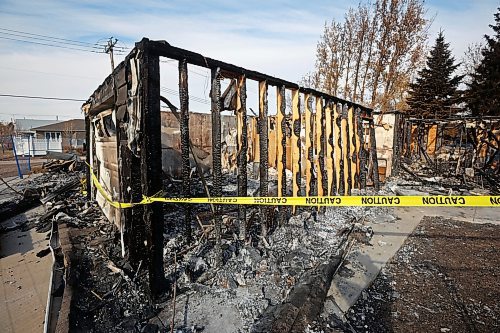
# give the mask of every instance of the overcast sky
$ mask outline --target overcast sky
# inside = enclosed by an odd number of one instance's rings
[[[24,95],[81,99],[85,101],[110,72],[110,57],[88,44],[54,44],[74,49],[51,47],[12,40],[23,39],[13,30],[89,43],[104,44],[109,37],[117,37],[119,48],[130,48],[143,37],[166,40],[173,45],[200,53],[204,55],[283,78],[295,82],[314,67],[316,44],[322,32],[325,21],[341,20],[348,7],[354,5],[358,1],[233,1],[229,0],[211,1],[172,0],[114,1],[50,0],[44,1],[0,0],[0,94]],[[427,0],[428,18],[435,17],[430,32],[430,45],[442,28],[457,60],[461,58],[468,44],[482,41],[483,34],[492,34],[488,24],[493,24],[493,14],[500,5],[500,0]],[[82,102],[40,100],[0,97],[0,121],[13,118],[64,119],[82,117],[80,109]],[[192,97],[201,101],[208,98],[207,71],[201,68],[192,68],[189,79],[193,81]],[[176,89],[175,62],[162,63],[164,93],[175,99],[172,90]],[[192,110],[203,111],[210,107],[202,102],[191,101]],[[50,43],[38,37],[30,40],[40,43]],[[115,62],[121,61],[124,56],[116,55]]]

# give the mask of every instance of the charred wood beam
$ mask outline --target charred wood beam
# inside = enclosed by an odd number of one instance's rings
[[[356,147],[356,141],[355,122],[354,109],[351,107],[349,107],[348,112],[348,138],[349,144],[348,142],[349,147],[350,171],[349,175],[350,177],[349,183],[352,189],[357,186],[356,179],[357,162]]]
[[[286,174],[287,156],[286,152],[287,150],[287,138],[286,131],[287,133],[286,114],[286,105],[285,86],[276,87],[277,103],[277,164],[278,180],[277,197],[284,197],[287,195],[286,182]],[[278,224],[283,225],[286,220],[288,212],[288,208],[284,206],[279,206],[279,215]]]
[[[358,136],[360,140],[359,153],[359,173],[360,189],[362,188],[366,188],[366,165],[367,151],[365,148],[364,127],[364,123],[363,120],[359,114],[356,116],[358,117],[357,121],[358,125]]]
[[[327,187],[328,195],[333,195],[336,191],[334,190],[335,186],[334,181],[334,162],[333,155],[334,151],[333,144],[333,133],[332,122],[333,124],[332,115],[332,103],[329,101],[327,101],[325,107],[325,118],[326,122],[325,126],[327,142],[326,143],[326,160],[327,178],[327,182],[328,186]]]
[[[222,174],[221,151],[221,107],[220,103],[221,87],[221,75],[219,67],[211,70],[211,90],[210,94],[211,98],[212,135],[212,146],[213,168],[213,197],[222,197]],[[215,210],[214,214],[215,218],[215,231],[217,258],[217,262],[219,265],[222,261],[221,243],[222,223],[222,217],[220,213],[221,209],[221,205],[215,205]]]
[[[236,109],[238,137],[237,138],[237,148],[238,154],[237,158],[238,170],[238,197],[247,197],[247,162],[248,140],[247,126],[246,103],[247,94],[246,91],[246,76],[242,76],[238,78],[237,95],[236,101],[237,105]],[[239,205],[238,210],[239,232],[239,239],[243,242],[246,238],[246,205]]]
[[[344,104],[342,110],[341,125],[341,129],[342,149],[343,155],[342,157],[343,163],[342,167],[343,171],[343,180],[344,188],[343,195],[350,195],[351,191],[350,174],[350,150],[349,139],[348,116],[348,106]]]
[[[326,167],[326,156],[327,150],[326,152],[327,144],[326,123],[326,108],[329,102],[326,98],[322,107],[320,111],[320,124],[321,128],[319,140],[320,140],[320,145],[321,149],[319,153],[319,165],[320,169],[318,170],[318,174],[321,173],[321,184],[317,185],[322,188],[322,195],[329,196],[328,187],[328,177]]]
[[[277,87],[277,125],[278,129],[277,133],[278,151],[277,157],[278,185],[278,191],[277,195],[281,197],[286,196],[286,164],[287,160],[286,151],[286,116],[285,93],[285,86]]]
[[[147,254],[145,250],[145,228],[143,220],[144,211],[142,205],[138,205],[129,209],[125,209],[121,211],[122,222],[125,226],[124,238],[127,244],[129,262],[136,269],[141,261],[147,262]],[[134,155],[127,145],[127,142],[124,137],[120,144],[120,159],[121,163],[120,182],[120,186],[125,189],[122,193],[122,201],[130,203],[142,201],[141,180],[141,162],[140,158]]]
[[[363,134],[362,129],[362,125],[359,108],[356,107],[354,117],[355,117],[354,122],[355,143],[356,149],[356,165],[355,182],[358,189],[362,189],[361,178],[361,164],[362,144]]]
[[[162,190],[161,139],[160,94],[160,80],[159,57],[150,53],[150,42],[144,39],[137,47],[143,51],[140,61],[141,82],[140,86],[141,106],[141,130],[143,134],[140,139],[141,180],[142,194],[148,196],[153,196]],[[165,281],[163,259],[163,233],[164,229],[163,208],[161,203],[154,203],[144,206],[144,218],[146,234],[146,247],[148,254],[149,286],[151,297],[154,299],[160,296],[167,286]]]
[[[306,182],[306,196],[310,196],[314,195],[312,191],[314,182],[314,176],[312,172],[313,166],[313,128],[312,105],[312,97],[310,94],[306,94],[304,99],[305,109],[305,160]]]
[[[391,174],[395,176],[398,172],[399,162],[402,156],[403,139],[404,129],[403,123],[404,119],[400,113],[395,113],[395,119],[393,131],[393,148],[392,165],[392,169]]]
[[[316,126],[315,137],[316,135],[316,162],[317,186],[317,196],[324,196],[323,186],[323,182],[324,154],[322,142],[323,133],[322,114],[322,109],[323,109],[321,97],[316,96],[315,118]]]
[[[300,136],[301,128],[300,102],[300,98],[298,90],[292,90],[292,132],[291,141],[292,163],[292,197],[301,196],[301,140]],[[294,212],[295,212],[295,207],[293,208]]]
[[[260,162],[259,166],[260,180],[260,196],[264,197],[268,196],[268,123],[267,119],[268,113],[268,85],[266,81],[260,81],[259,84],[259,146]],[[261,219],[263,227],[263,236],[266,237],[268,222],[268,209],[265,205],[260,208]]]
[[[342,195],[344,191],[344,180],[343,182],[344,174],[343,149],[342,138],[342,126],[341,122],[342,118],[342,104],[335,104],[333,120],[334,152],[334,166],[336,177],[335,194]]]
[[[87,163],[91,164],[91,153],[90,155],[91,150],[89,145],[91,141],[90,136],[90,116],[86,114],[85,119],[85,127],[86,149],[86,159]],[[92,183],[90,167],[86,164],[86,188],[87,194],[86,196],[88,201],[92,200],[91,199],[91,189]]]
[[[234,65],[221,61],[206,57],[198,53],[172,46],[167,41],[151,41],[150,43],[152,52],[159,56],[162,56],[178,60],[186,59],[191,64],[212,69],[219,68],[225,77],[231,77],[235,78],[242,75],[245,75],[247,79],[250,79],[261,82],[265,81],[269,85],[275,86],[277,87],[284,86],[289,89],[298,90],[303,93],[307,93],[337,102],[346,103],[354,107],[358,107],[370,113],[371,109],[365,107],[339,98],[334,96],[329,95],[311,88],[301,87],[295,83],[258,72]],[[143,38],[143,42],[145,40],[150,41],[146,38]]]
[[[188,79],[188,73],[187,62],[185,59],[179,61],[178,67],[179,77],[180,122],[182,171],[182,196],[186,198],[191,197],[190,184],[190,161],[189,156],[190,148],[189,125],[189,102]],[[192,242],[191,220],[192,218],[190,205],[183,205],[184,213],[184,219],[185,233],[188,243]]]
[[[372,174],[373,185],[376,191],[379,191],[380,187],[378,169],[378,162],[376,146],[375,135],[375,128],[373,120],[372,119],[369,123],[370,137],[370,158],[372,162],[373,167]]]

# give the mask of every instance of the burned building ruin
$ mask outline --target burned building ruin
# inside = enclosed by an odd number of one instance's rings
[[[371,186],[377,189],[379,185],[374,124],[371,109],[288,81],[233,65],[172,46],[164,41],[151,41],[144,38],[104,81],[83,106],[86,122],[88,148],[87,159],[90,165],[87,177],[88,195],[98,202],[106,216],[121,232],[123,254],[136,266],[143,259],[148,263],[151,292],[157,295],[163,283],[163,204],[155,203],[124,209],[107,201],[92,182],[91,171],[112,200],[121,203],[138,203],[145,196],[164,195],[162,179],[165,169],[174,168],[182,183],[181,197],[191,197],[191,178],[193,161],[198,173],[204,181],[202,165],[212,172],[207,196],[222,197],[223,168],[237,173],[237,191],[233,195],[241,197],[252,195],[247,188],[247,162],[258,164],[259,196],[310,196],[350,195],[353,189],[359,190]],[[188,64],[211,69],[211,114],[192,114],[189,109]],[[160,56],[178,61],[179,98],[178,107],[160,94]],[[257,116],[248,115],[246,86],[249,80],[257,81],[259,89],[259,111]],[[215,222],[215,240],[220,243],[223,206],[214,204],[208,212]],[[274,116],[268,116],[268,90],[271,85],[276,88],[278,114]],[[246,206],[238,206],[239,238],[246,239]],[[264,229],[273,224],[272,208],[262,207],[259,214]],[[178,132],[166,143],[167,133],[162,133],[162,123],[177,122]],[[182,212],[187,235],[192,225],[191,206],[185,205]],[[236,149],[223,149],[223,124],[225,132],[235,137]],[[269,189],[269,167],[275,167],[277,186],[272,194]],[[285,91],[291,91],[292,113],[287,115],[285,107]],[[171,166],[162,169],[162,150],[177,150],[163,160]],[[280,220],[287,215],[287,207],[279,207]],[[287,187],[286,171],[291,172],[291,187]],[[171,112],[161,112],[160,103],[165,103]],[[233,111],[231,116],[220,116],[223,110]],[[223,81],[229,82],[224,92],[220,87]],[[194,131],[200,123],[209,125]]]

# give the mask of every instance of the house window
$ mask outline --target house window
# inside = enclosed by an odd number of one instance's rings
[[[60,132],[46,132],[45,134],[45,138],[48,140],[60,140],[61,134]]]

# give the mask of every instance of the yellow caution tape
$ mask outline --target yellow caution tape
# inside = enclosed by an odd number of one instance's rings
[[[440,207],[500,207],[500,196],[335,196],[313,197],[228,197],[206,198],[168,198],[156,196],[144,196],[140,202],[132,203],[121,203],[112,199],[100,183],[89,165],[91,172],[91,178],[96,188],[106,201],[112,206],[116,208],[130,208],[137,205],[145,205],[155,202],[185,204],[213,204],[236,205],[257,205],[280,206],[312,206],[317,207],[338,206],[372,206],[427,207],[431,206]]]

